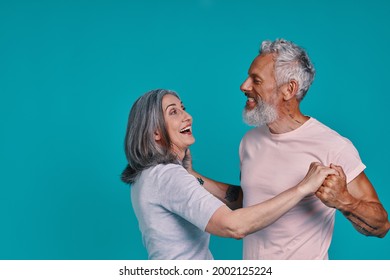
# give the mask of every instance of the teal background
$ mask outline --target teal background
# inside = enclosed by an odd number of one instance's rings
[[[367,167],[366,172],[374,185],[384,206],[390,211],[390,190],[388,186],[389,132],[388,120],[389,86],[390,5],[388,1],[301,1],[200,0],[196,1],[103,1],[68,0],[52,1],[8,1],[0,0],[0,173],[0,218],[0,259],[146,259],[146,254],[129,198],[129,187],[120,182],[119,176],[126,163],[123,151],[123,141],[130,107],[137,97],[152,88],[168,88],[178,91],[187,109],[193,116],[196,141],[192,149],[196,169],[206,175],[222,181],[238,184],[239,170],[238,147],[241,137],[250,128],[242,123],[241,114],[245,99],[239,88],[262,40],[283,37],[307,48],[317,70],[316,80],[302,104],[303,112],[316,118],[353,141]],[[390,236],[383,239],[365,237],[356,232],[345,218],[338,214],[330,254],[331,259],[390,259]],[[241,259],[241,241],[212,237],[211,249],[216,259]]]

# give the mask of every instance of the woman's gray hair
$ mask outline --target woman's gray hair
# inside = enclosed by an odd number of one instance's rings
[[[289,41],[282,39],[278,39],[272,42],[268,40],[262,42],[259,54],[266,54],[275,53],[275,76],[277,87],[292,80],[296,80],[298,83],[298,91],[296,97],[299,102],[303,99],[314,79],[315,73],[314,67],[308,55],[304,49]]]
[[[168,135],[165,124],[162,106],[162,100],[165,95],[173,95],[180,99],[177,93],[171,90],[159,89],[148,91],[136,100],[132,107],[129,115],[127,129],[124,144],[125,152],[128,163],[121,176],[121,180],[126,183],[131,184],[135,181],[140,173],[145,169],[161,163],[165,164],[170,163],[179,163],[176,156],[172,154],[170,149],[171,145],[171,141]],[[155,132],[159,131],[161,139],[158,144],[155,140]]]

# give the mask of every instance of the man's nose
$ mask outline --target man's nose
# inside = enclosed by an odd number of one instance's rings
[[[251,84],[249,76],[241,85],[240,88],[241,91],[245,93],[246,92],[251,90]]]

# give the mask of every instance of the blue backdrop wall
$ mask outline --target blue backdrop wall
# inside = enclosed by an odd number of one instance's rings
[[[276,2],[243,0],[144,1],[106,0],[8,1],[0,0],[0,191],[1,228],[0,233],[0,259],[146,259],[146,254],[129,198],[129,187],[120,182],[119,176],[126,163],[123,151],[123,142],[129,110],[136,98],[152,88],[168,88],[178,91],[188,110],[193,116],[196,141],[192,149],[194,164],[201,173],[219,180],[238,184],[239,170],[238,147],[241,137],[250,128],[242,122],[241,113],[245,99],[239,88],[262,40],[283,37],[305,47],[317,68],[316,79],[302,105],[305,114],[313,116],[336,130],[354,143],[367,167],[366,172],[374,185],[385,207],[390,211],[390,190],[388,186],[389,130],[388,120],[389,86],[390,5],[388,1],[330,0],[326,1],[282,0]],[[369,238],[357,233],[345,218],[338,214],[330,254],[331,259],[390,259],[390,236],[383,239]],[[241,241],[212,237],[211,249],[216,259],[241,259]]]

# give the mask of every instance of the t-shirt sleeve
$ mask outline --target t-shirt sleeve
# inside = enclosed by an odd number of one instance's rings
[[[180,165],[169,164],[164,167],[159,179],[159,194],[161,198],[161,205],[168,210],[180,216],[204,231],[211,217],[220,206],[224,205],[223,202],[216,198],[201,186],[195,177],[190,174]]]
[[[346,138],[344,145],[341,145],[341,149],[337,153],[335,157],[335,161],[331,162],[342,167],[347,177],[347,183],[351,182],[355,178],[363,171],[366,167],[362,162],[358,152],[352,143]]]
[[[244,142],[243,144],[244,139],[242,139],[239,145],[239,153],[240,165],[242,162],[243,154],[243,150]]]

